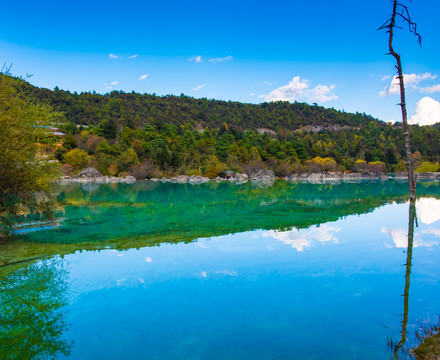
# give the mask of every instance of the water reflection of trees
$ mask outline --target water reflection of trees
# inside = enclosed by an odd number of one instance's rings
[[[260,229],[285,231],[294,228],[300,229],[337,220],[349,215],[367,213],[380,206],[393,202],[405,202],[408,197],[406,184],[394,181],[328,184],[291,183],[277,180],[271,188],[256,188],[250,183],[239,185],[227,182],[212,182],[195,186],[188,184],[165,184],[140,181],[133,184],[69,184],[58,188],[59,209],[57,215],[62,225],[53,230],[31,232],[9,242],[0,243],[0,265],[42,256],[71,253],[77,250],[93,250],[111,248],[118,250],[158,245],[162,243],[192,242],[196,239]],[[427,194],[440,198],[440,187],[438,182],[420,182],[418,188],[419,195]]]
[[[63,338],[63,334],[69,327],[64,318],[64,307],[67,303],[67,279],[68,273],[61,259],[57,258],[46,261],[41,261],[25,267],[0,278],[0,359],[53,359],[62,355],[69,356],[72,344]]]
[[[414,234],[414,227],[416,223],[416,216],[415,199],[414,201],[410,201],[409,208],[408,234],[407,257],[405,265],[406,269],[405,276],[405,284],[403,296],[404,302],[403,310],[403,314],[401,322],[400,338],[398,342],[394,342],[393,340],[390,340],[390,345],[392,349],[394,359],[405,358],[409,352],[405,345],[407,340],[407,330],[409,307],[409,297],[410,281],[412,261],[412,257]]]
[[[173,242],[190,241],[202,237],[208,237],[259,229],[286,231],[292,228],[307,228],[312,225],[326,223],[353,214],[367,213],[391,201],[406,201],[406,185],[394,182],[353,184],[349,183],[335,184],[324,184],[290,183],[280,181],[270,188],[256,188],[249,184],[239,185],[213,182],[195,187],[189,184],[161,184],[149,182],[139,182],[131,185],[121,184],[110,184],[102,185],[92,191],[78,184],[70,184],[60,189],[58,198],[63,211],[59,216],[67,218],[56,231],[42,231],[29,234],[25,239],[41,243],[58,243],[69,244],[93,241],[103,247],[113,247],[112,241],[125,248],[153,245],[164,242]],[[440,186],[429,187],[429,192],[440,194]]]

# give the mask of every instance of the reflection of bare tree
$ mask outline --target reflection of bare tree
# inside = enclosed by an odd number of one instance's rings
[[[403,297],[404,299],[404,309],[402,321],[401,320],[402,328],[400,334],[400,338],[399,342],[395,344],[393,343],[391,344],[393,348],[394,354],[394,359],[398,359],[400,354],[404,349],[404,345],[406,341],[407,337],[407,328],[409,307],[408,306],[409,296],[410,280],[412,261],[412,256],[414,233],[414,226],[416,222],[416,215],[415,200],[411,200],[409,207],[408,239],[406,266],[405,281],[405,285]]]
[[[20,269],[0,279],[0,359],[51,359],[62,355],[69,356],[72,344],[63,338],[63,333],[67,330],[68,326],[64,319],[64,307],[67,303],[67,277],[68,273],[60,259],[54,259],[46,261],[38,262]]]

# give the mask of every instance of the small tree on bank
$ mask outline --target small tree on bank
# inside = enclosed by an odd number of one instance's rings
[[[16,89],[17,82],[22,81],[5,74],[0,73],[0,204],[0,234],[9,234],[12,230],[13,221],[21,214],[32,212],[39,212],[49,216],[52,204],[51,189],[52,181],[58,172],[58,165],[50,160],[37,141],[48,135],[45,126],[60,119],[61,114],[53,111],[51,107],[31,101]]]

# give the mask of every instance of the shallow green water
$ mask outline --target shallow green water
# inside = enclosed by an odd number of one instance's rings
[[[415,230],[413,246],[408,250],[408,221],[407,184],[388,181],[351,184],[317,185],[279,181],[271,188],[259,188],[248,184],[210,183],[197,186],[143,182],[107,185],[70,185],[59,188],[58,226],[54,229],[22,233],[13,243],[0,246],[3,264],[31,258],[35,260],[0,267],[0,294],[2,321],[0,325],[0,358],[51,358],[52,354],[60,358],[87,359],[388,359],[391,353],[387,346],[389,337],[396,343],[401,339],[402,324],[408,333],[408,345],[412,344],[414,330],[423,322],[435,321],[440,311],[440,220],[440,187],[438,182],[418,183],[419,200],[417,204],[418,226]]]

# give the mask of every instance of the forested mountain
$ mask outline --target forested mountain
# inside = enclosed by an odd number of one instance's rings
[[[27,93],[39,100],[49,101],[59,110],[65,113],[68,121],[84,125],[97,125],[104,119],[113,119],[121,130],[126,126],[135,128],[141,127],[147,123],[165,122],[177,125],[184,125],[189,123],[198,128],[220,128],[226,126],[240,131],[262,128],[273,130],[281,134],[310,125],[321,126],[347,126],[356,128],[374,121],[379,126],[385,124],[370,116],[363,114],[353,114],[317,106],[311,106],[304,103],[296,103],[280,102],[256,104],[247,104],[238,102],[201,99],[197,99],[183,95],[178,96],[168,95],[162,97],[148,94],[126,93],[122,91],[113,91],[104,95],[87,92],[78,94],[56,88],[52,91],[48,89],[35,87],[23,81],[22,86]]]
[[[292,171],[359,170],[377,169],[392,171],[405,170],[405,152],[401,126],[388,124],[365,114],[354,114],[301,103],[276,102],[272,103],[252,104],[193,98],[185,96],[161,96],[116,91],[103,95],[92,93],[72,93],[56,88],[52,90],[35,87],[25,81],[17,79],[17,85],[25,96],[49,103],[65,114],[65,124],[58,126],[67,134],[63,147],[57,151],[57,159],[78,169],[90,162],[102,172],[116,174],[132,170],[142,165],[142,176],[156,174],[202,174],[214,177],[222,170],[248,171],[256,167],[270,167],[281,177]],[[437,171],[440,158],[440,124],[433,126],[411,126],[412,144],[416,166],[425,171]],[[81,150],[82,160],[77,159]]]

